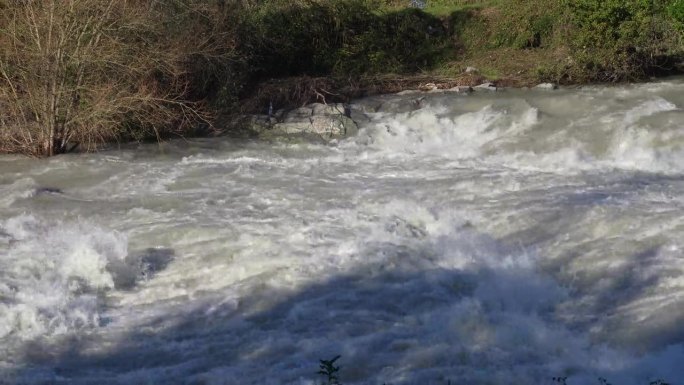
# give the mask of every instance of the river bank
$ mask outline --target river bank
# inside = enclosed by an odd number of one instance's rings
[[[351,76],[334,72],[323,77],[299,76],[261,80],[248,92],[243,93],[241,100],[244,110],[251,113],[258,113],[272,103],[281,108],[295,108],[307,103],[322,102],[347,102],[358,97],[412,90],[449,89],[458,86],[475,86],[489,82],[498,87],[530,88],[542,83],[573,86],[613,83],[641,82],[684,73],[682,37],[678,19],[672,16],[674,7],[684,7],[676,1],[655,2],[652,8],[641,8],[635,1],[612,4],[583,0],[572,6],[553,0],[534,2],[521,0],[488,1],[458,0],[438,0],[425,3],[426,7],[420,10],[402,8],[401,2],[383,2],[384,12],[398,11],[420,15],[420,23],[413,20],[420,32],[425,31],[425,38],[407,42],[415,50],[432,52],[429,56],[414,60],[411,70],[393,74],[391,64],[378,71],[367,71]],[[358,62],[350,66],[372,69],[372,54],[367,57],[351,57]],[[598,25],[586,26],[585,19],[593,18]],[[659,22],[659,30],[652,25]],[[643,57],[649,51],[650,58]]]
[[[490,83],[500,87],[527,87],[546,82],[569,85],[642,81],[661,76],[682,73],[684,16],[684,4],[679,0],[604,2],[593,0],[569,2],[557,0],[450,0],[414,1],[382,0],[216,1],[181,0],[176,4],[70,0],[68,8],[53,1],[40,5],[18,1],[0,2],[0,25],[11,25],[0,32],[0,152],[47,156],[74,151],[93,151],[108,143],[155,140],[202,135],[243,135],[246,130],[239,117],[301,107],[310,103],[346,103],[356,98],[413,89],[441,89]],[[100,23],[73,23],[74,17],[88,19],[99,15]]]

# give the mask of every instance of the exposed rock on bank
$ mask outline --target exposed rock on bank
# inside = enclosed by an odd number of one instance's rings
[[[248,115],[246,127],[252,135],[262,139],[330,141],[355,136],[359,130],[359,126],[370,121],[369,114],[381,111],[391,111],[397,113],[404,113],[414,111],[423,107],[423,102],[426,94],[439,93],[464,93],[497,91],[503,89],[491,82],[487,82],[474,86],[455,86],[451,88],[439,88],[430,82],[417,89],[409,89],[392,94],[378,95],[371,97],[359,99],[353,104],[345,103],[314,103],[298,108],[289,110],[281,109],[273,112],[269,115]],[[535,89],[550,90],[559,88],[551,82],[536,85]],[[403,98],[395,98],[396,95],[407,97]]]
[[[539,89],[554,90],[558,89],[558,85],[557,85],[553,83],[541,83],[534,87],[535,89]]]
[[[256,115],[251,118],[248,128],[259,137],[264,139],[281,138],[320,140],[328,141],[334,139],[339,139],[356,135],[358,131],[358,125],[355,119],[365,119],[365,115],[357,111],[353,111],[350,105],[341,103],[329,104],[314,103],[307,106],[288,111],[280,110],[270,115]]]

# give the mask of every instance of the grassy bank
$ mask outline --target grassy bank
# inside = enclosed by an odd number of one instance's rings
[[[0,151],[44,156],[76,150],[92,150],[112,141],[159,139],[171,136],[240,131],[227,123],[236,115],[297,106],[309,102],[344,101],[367,94],[397,91],[433,83],[438,86],[471,85],[488,80],[507,86],[524,86],[547,81],[566,84],[633,81],[680,72],[683,54],[684,0],[425,0],[174,0],[163,2],[143,2],[131,0],[0,0]]]

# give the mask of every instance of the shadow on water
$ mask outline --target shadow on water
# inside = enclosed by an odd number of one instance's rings
[[[641,322],[620,314],[626,308],[637,306],[650,296],[659,295],[652,291],[673,275],[681,273],[678,269],[660,274],[645,274],[649,269],[659,264],[658,258],[669,240],[645,226],[652,225],[642,220],[642,215],[652,215],[643,208],[630,209],[629,215],[622,211],[635,203],[634,196],[661,192],[665,195],[675,185],[684,185],[684,176],[647,173],[629,173],[617,179],[604,181],[592,180],[587,184],[592,188],[557,186],[556,190],[547,194],[554,203],[546,202],[543,207],[553,207],[540,215],[534,226],[516,231],[506,236],[504,242],[514,242],[521,239],[527,240],[521,246],[527,249],[534,249],[540,245],[549,244],[562,246],[558,239],[564,234],[581,234],[571,248],[560,251],[556,257],[542,262],[542,269],[553,274],[564,284],[572,287],[572,296],[585,301],[574,301],[568,308],[573,315],[580,314],[591,315],[591,318],[579,317],[570,323],[577,328],[589,328],[598,321],[604,322],[605,331],[596,337],[620,345],[627,345],[636,350],[647,351],[684,341],[684,331],[676,327],[663,327],[662,322],[681,323],[684,319],[684,315],[675,308],[683,303],[679,300],[676,305],[669,304],[655,314],[659,321],[651,321],[653,325],[634,326]],[[587,215],[601,215],[601,223],[609,227],[612,221],[618,226],[615,234],[594,235],[590,227],[583,232],[576,229],[584,225]],[[615,251],[611,246],[617,247],[625,254],[613,264],[601,265],[601,254],[597,251],[604,251],[610,259]],[[676,201],[669,206],[665,199],[662,203],[664,212],[681,210]],[[651,236],[638,239],[629,236],[640,229]],[[581,267],[580,259],[597,267]],[[620,233],[619,228],[630,229],[629,235]],[[595,260],[589,260],[591,255],[596,255]],[[629,228],[624,222],[632,224]]]
[[[25,369],[18,374],[17,383],[48,384],[260,384],[321,383],[316,374],[319,360],[342,354],[340,379],[342,383],[430,384],[503,382],[515,380],[521,366],[529,367],[543,382],[557,373],[550,372],[549,360],[565,348],[572,350],[574,341],[545,341],[549,332],[563,327],[554,319],[551,280],[539,280],[515,269],[458,270],[439,268],[423,262],[429,255],[415,256],[415,250],[383,242],[368,248],[367,253],[386,253],[396,260],[411,259],[409,264],[375,264],[299,288],[286,289],[273,287],[264,282],[250,282],[250,295],[232,299],[227,293],[214,293],[183,303],[183,308],[147,321],[108,347],[101,346],[98,337],[86,334],[64,341],[58,353],[49,357],[32,354],[32,350],[41,350],[39,343],[26,345]],[[149,271],[158,271],[173,259],[173,250],[151,250],[132,258],[134,265],[150,265]],[[122,290],[134,290],[128,280],[121,278]],[[38,367],[42,368],[41,380],[34,377]],[[386,365],[378,370],[378,359]],[[494,372],[502,372],[511,377],[502,377]],[[567,338],[567,334],[560,333],[558,338]],[[526,324],[541,320],[542,324]]]
[[[207,383],[239,384],[241,377],[262,378],[265,384],[299,383],[299,379],[320,380],[316,375],[318,360],[341,354],[345,365],[341,378],[343,382],[366,382],[365,378],[375,375],[368,370],[374,353],[389,354],[403,365],[410,361],[410,351],[404,350],[417,342],[411,340],[414,328],[431,328],[439,325],[418,325],[421,317],[469,294],[473,287],[462,273],[444,270],[434,270],[417,273],[385,272],[372,277],[361,274],[352,274],[336,277],[324,283],[312,285],[290,295],[285,295],[266,289],[250,298],[243,298],[237,306],[232,301],[221,305],[217,297],[214,305],[202,301],[187,305],[194,309],[173,321],[173,326],[158,332],[133,331],[114,349],[106,353],[88,354],[91,343],[87,337],[67,341],[62,350],[51,362],[33,362],[51,367],[55,375],[43,384],[57,384],[68,383],[129,384],[145,383],[143,372],[150,373],[150,383],[198,384]],[[147,326],[170,323],[166,317],[150,321]],[[282,378],[281,370],[295,372],[290,377]],[[396,383],[411,383],[410,374],[405,380]],[[293,359],[294,355],[307,358],[303,361]],[[282,299],[272,304],[273,297]],[[28,346],[29,351],[39,346]]]

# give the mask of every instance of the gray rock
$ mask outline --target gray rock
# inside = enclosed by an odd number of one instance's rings
[[[472,88],[475,90],[482,90],[497,91],[498,89],[495,84],[488,82],[487,82],[474,87]]]
[[[419,90],[404,90],[397,93],[395,94],[398,95],[402,96],[406,95],[409,95],[421,93],[421,91]]]
[[[473,88],[469,86],[457,86],[449,89],[448,91],[452,92],[463,93],[468,93],[473,91]]]
[[[358,125],[351,116],[360,117],[361,112],[354,112],[352,108],[343,104],[325,104],[315,103],[285,113],[280,121],[257,116],[252,117],[251,129],[257,133],[259,137],[268,138],[284,137],[289,138],[299,138],[328,141],[334,139],[343,138],[355,135],[358,131]]]
[[[477,73],[479,72],[477,68],[469,66],[465,69],[465,73],[469,74],[473,73]]]
[[[424,94],[423,92],[419,92],[415,97],[401,97],[397,98],[393,97],[378,99],[379,103],[370,103],[363,100],[359,102],[360,103],[354,106],[358,108],[362,111],[373,112],[381,112],[404,113],[414,111],[424,107],[424,96],[418,96]]]
[[[420,86],[419,89],[422,91],[433,91],[438,89],[438,86],[434,83],[427,83],[425,84]]]
[[[373,97],[362,99],[355,102],[353,106],[353,111],[357,111],[363,113],[375,113],[381,110],[385,102],[381,98]]]
[[[352,108],[351,111],[350,116],[351,118],[357,125],[370,122],[372,120],[371,119],[368,115],[361,111],[355,108]]]
[[[276,121],[275,119],[271,118],[267,115],[253,115],[249,116],[243,116],[241,119],[248,130],[253,131],[251,132],[259,133],[270,128]]]
[[[33,196],[44,195],[57,195],[65,193],[59,188],[53,187],[39,187],[34,190],[33,195]]]
[[[559,88],[558,87],[556,84],[550,83],[542,83],[538,85],[533,88],[538,89],[554,90]]]

